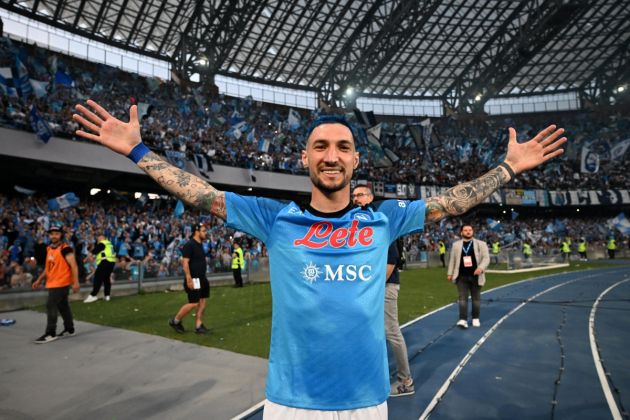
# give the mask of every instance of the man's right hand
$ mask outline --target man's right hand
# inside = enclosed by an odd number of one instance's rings
[[[186,283],[188,288],[190,289],[194,289],[194,285],[192,279],[192,277],[186,277]]]
[[[32,289],[38,289],[41,283],[39,280],[36,280],[36,281],[32,283]]]
[[[115,118],[111,115],[102,107],[94,101],[88,99],[87,104],[93,111],[80,104],[76,104],[76,110],[81,114],[73,114],[73,120],[82,125],[83,130],[77,130],[76,134],[81,137],[100,143],[114,151],[126,156],[130,154],[133,148],[141,142],[140,127],[138,117],[137,106],[133,105],[130,109],[130,121],[125,123]]]
[[[452,275],[448,275],[447,278],[449,282],[452,282],[453,277]]]

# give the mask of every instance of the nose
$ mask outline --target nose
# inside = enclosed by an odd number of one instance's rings
[[[336,163],[338,160],[338,154],[336,148],[332,147],[329,147],[326,152],[325,156],[324,157],[324,161],[327,163]]]

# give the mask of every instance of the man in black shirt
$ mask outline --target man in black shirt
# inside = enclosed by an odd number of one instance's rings
[[[459,296],[458,300],[459,306],[459,319],[456,325],[462,328],[468,328],[467,314],[468,308],[468,296],[470,295],[472,299],[472,327],[480,327],[479,313],[480,315],[480,292],[482,287],[485,283],[485,271],[490,262],[488,248],[486,242],[473,239],[473,227],[468,224],[464,224],[461,229],[461,234],[462,240],[456,241],[452,246],[447,273],[448,280],[457,284]]]
[[[210,331],[204,326],[202,319],[207,298],[209,298],[209,283],[206,277],[206,255],[202,243],[206,238],[207,231],[205,225],[201,224],[197,224],[193,226],[193,235],[190,241],[185,244],[182,251],[182,264],[185,277],[184,284],[184,288],[187,294],[189,303],[183,305],[174,318],[169,320],[169,324],[176,332],[181,333],[186,332],[181,321],[191,310],[196,309],[195,333],[200,334],[205,334]]]

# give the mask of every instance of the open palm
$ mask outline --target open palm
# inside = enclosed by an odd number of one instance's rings
[[[523,143],[518,143],[516,136],[516,132],[513,128],[509,128],[509,142],[505,162],[509,164],[516,174],[532,169],[553,158],[562,154],[565,150],[558,148],[567,141],[567,137],[560,137],[564,132],[563,128],[557,129],[555,125],[551,125],[537,134],[533,139]]]
[[[83,127],[83,130],[77,130],[76,134],[81,137],[100,143],[114,151],[127,156],[135,146],[141,142],[140,127],[138,120],[137,108],[134,104],[130,109],[130,118],[128,124],[122,121],[117,119],[111,115],[102,107],[94,101],[88,99],[87,104],[93,111],[80,104],[75,105],[79,114],[74,114],[73,119]]]

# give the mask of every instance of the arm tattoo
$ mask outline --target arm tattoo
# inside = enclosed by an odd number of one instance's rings
[[[459,215],[464,213],[482,202],[494,192],[510,180],[510,176],[505,169],[499,167],[492,170],[478,178],[472,181],[460,184],[446,191],[443,195],[429,198],[425,201],[426,207],[426,222],[436,222],[445,217]]]
[[[138,166],[164,188],[187,204],[209,212],[218,217],[226,219],[227,215],[225,203],[225,195],[223,191],[219,191],[203,180],[170,164],[151,151],[138,162]]]

